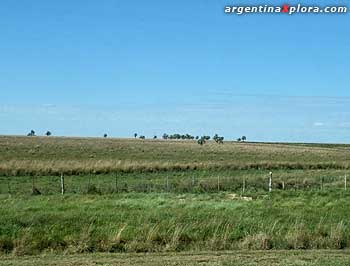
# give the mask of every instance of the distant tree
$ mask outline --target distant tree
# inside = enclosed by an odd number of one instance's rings
[[[105,138],[107,138],[107,134],[105,132],[104,137]]]
[[[198,139],[197,143],[202,146],[202,145],[206,143],[206,141],[204,137],[200,137],[202,138]]]
[[[222,144],[223,144],[224,138],[225,137],[218,137],[216,140],[217,143]]]
[[[196,136],[195,139],[198,140],[199,138],[199,136]]]
[[[180,139],[183,138],[181,137],[185,135],[182,135],[175,133],[177,134],[173,134],[169,136],[169,139]]]
[[[145,139],[145,136],[141,135],[140,136],[139,138],[141,139]]]
[[[224,137],[221,137],[217,134],[215,134],[213,138],[213,139],[216,143],[223,144]]]
[[[157,138],[156,134],[153,138],[153,139],[157,139]]]
[[[243,142],[246,141],[246,136],[242,136],[241,139]]]
[[[26,135],[29,136],[35,136],[35,132],[36,131],[32,130]]]
[[[186,133],[185,138],[189,140],[194,139],[194,136],[190,135],[191,134],[187,134]]]
[[[169,135],[165,133],[164,133],[162,137],[164,139],[169,139],[186,140],[191,140],[195,139],[195,137],[190,134],[186,133],[188,134],[180,134],[176,133]],[[198,140],[199,138],[199,137],[197,138]]]
[[[137,138],[138,134],[136,133],[134,133],[134,138]]]
[[[203,137],[206,141],[211,139],[211,137],[209,136],[203,136],[202,139]]]
[[[241,138],[237,138],[237,142],[241,142]]]
[[[44,134],[47,136],[51,136],[53,134],[49,131],[48,131]]]

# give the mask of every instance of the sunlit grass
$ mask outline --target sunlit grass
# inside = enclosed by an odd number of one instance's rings
[[[201,146],[194,141],[148,140],[124,139],[76,138],[36,137],[0,137],[0,174],[9,176],[38,174],[43,175],[58,175],[62,173],[71,174],[83,174],[94,173],[99,174],[117,172],[146,172],[169,171],[202,170],[238,170],[261,169],[350,169],[350,150],[348,145],[294,144],[237,143],[233,142],[226,142],[222,144],[211,142]]]
[[[51,250],[73,253],[90,252],[161,252],[167,251],[267,249],[341,249],[349,247],[350,192],[274,192],[269,196],[262,195],[252,201],[232,200],[228,193],[210,194],[127,193],[106,195],[87,195],[8,197],[2,196],[0,201],[0,249],[2,253],[33,254]]]

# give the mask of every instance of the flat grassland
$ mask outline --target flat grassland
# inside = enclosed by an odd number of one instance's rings
[[[350,247],[350,190],[345,188],[344,179],[350,168],[350,145],[324,144],[243,143],[227,142],[220,144],[210,142],[202,146],[193,141],[83,138],[33,137],[19,137],[1,136],[0,141],[0,255],[0,265],[138,265],[141,261],[148,265],[349,265],[349,258],[345,250]],[[60,195],[60,176],[63,172],[66,183],[66,195]],[[268,172],[273,170],[273,191],[268,193]],[[34,186],[40,190],[40,195],[31,195]]]
[[[216,169],[235,169],[239,170],[246,169],[350,169],[350,145],[312,144],[279,144],[226,142],[220,145],[214,142],[210,142],[202,146],[198,145],[195,141],[153,140],[98,138],[71,138],[49,137],[15,137],[1,136],[0,141],[0,175],[29,175],[33,174],[48,175],[58,175],[62,173],[73,174],[124,172],[131,172],[136,171],[147,172],[177,170]]]

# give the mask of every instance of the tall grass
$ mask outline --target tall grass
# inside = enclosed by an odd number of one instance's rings
[[[77,196],[40,196],[20,198],[1,197],[0,213],[0,252],[20,255],[54,251],[69,253],[104,252],[143,252],[197,250],[229,250],[249,249],[256,250],[279,249],[341,249],[350,247],[349,228],[350,214],[348,202],[350,198],[350,193],[340,192],[335,194],[316,192],[304,192],[296,193],[283,192],[272,194],[269,198],[261,197],[249,202],[229,199],[226,194],[188,194],[184,195],[170,194],[123,194],[104,196],[95,195]]]
[[[87,174],[129,173],[137,172],[146,173],[173,171],[198,170],[277,170],[318,170],[325,170],[329,169],[340,170],[346,170],[350,169],[350,163],[339,163],[331,162],[311,163],[265,162],[254,163],[244,162],[227,162],[223,163],[213,162],[197,163],[191,162],[187,163],[157,162],[124,161],[102,160],[67,161],[58,159],[50,161],[36,160],[13,160],[0,162],[0,175],[6,176],[43,175],[53,175],[58,176],[62,174],[72,175]]]

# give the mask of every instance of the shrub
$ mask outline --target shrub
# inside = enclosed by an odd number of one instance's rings
[[[242,240],[240,244],[240,248],[244,249],[257,250],[268,250],[272,248],[272,244],[271,237],[264,233],[257,233],[259,234],[252,235],[248,235]]]

